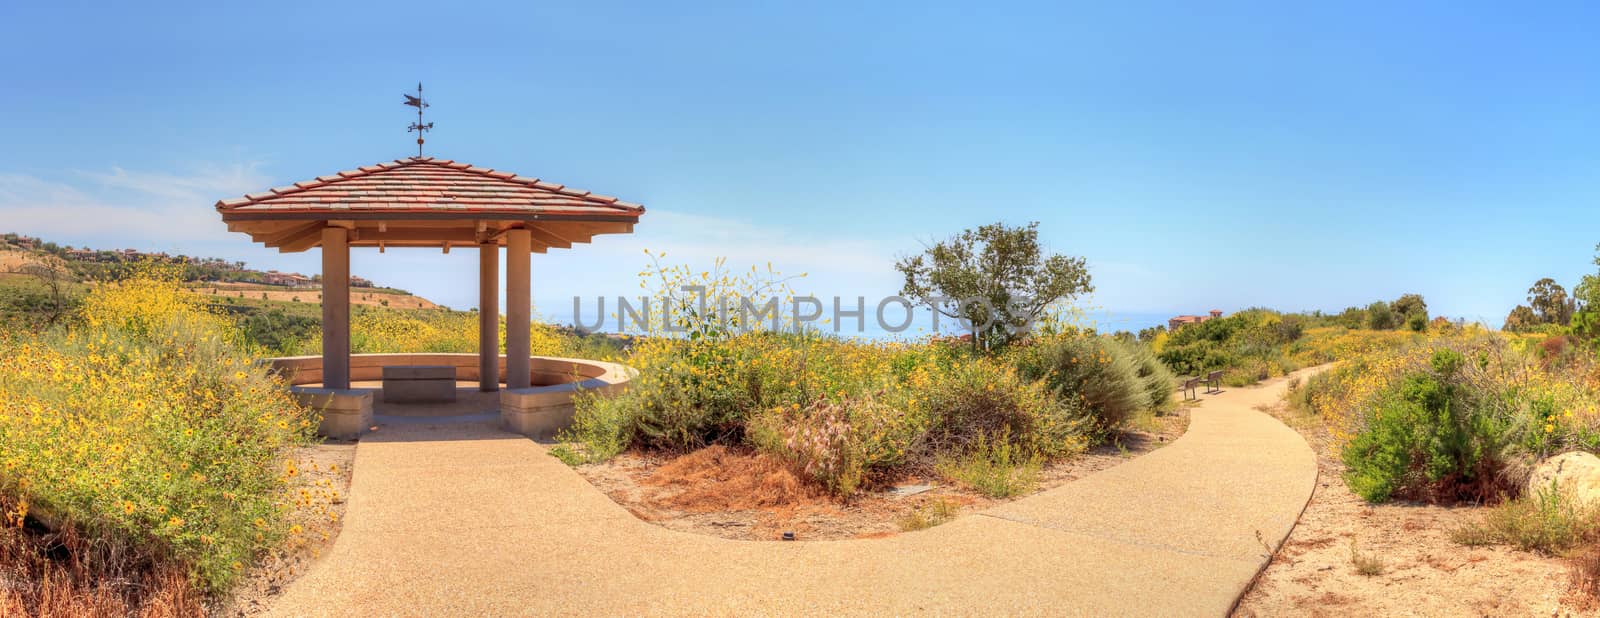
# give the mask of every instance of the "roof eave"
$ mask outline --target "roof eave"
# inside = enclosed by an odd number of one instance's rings
[[[643,212],[642,207],[638,212],[608,214],[586,213],[536,213],[496,210],[477,210],[454,212],[408,210],[404,211],[377,211],[373,210],[351,211],[257,211],[221,210],[223,222],[237,221],[299,220],[304,221],[335,220],[437,221],[448,220],[476,221],[480,220],[565,221],[625,222],[636,223]]]

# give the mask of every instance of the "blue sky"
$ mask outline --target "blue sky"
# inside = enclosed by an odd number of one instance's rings
[[[1038,220],[1049,248],[1088,258],[1098,290],[1090,303],[1119,312],[1185,312],[1253,306],[1331,310],[1410,292],[1423,293],[1434,312],[1498,323],[1534,280],[1548,275],[1569,286],[1585,271],[1600,235],[1600,11],[1581,4],[1395,3],[1157,3],[1014,4],[852,3],[782,7],[747,2],[682,8],[673,3],[468,4],[174,3],[84,5],[14,2],[0,4],[0,227],[73,244],[138,247],[244,259],[254,266],[316,272],[317,253],[279,255],[226,232],[211,207],[217,199],[411,154],[410,113],[398,96],[423,80],[434,104],[428,152],[642,202],[651,210],[635,233],[534,259],[535,297],[543,312],[560,313],[574,295],[633,293],[644,247],[668,251],[668,261],[762,263],[809,275],[798,287],[824,295],[881,295],[898,289],[892,261],[928,242],[986,222]],[[357,253],[354,272],[461,307],[473,305],[473,255],[419,250]]]

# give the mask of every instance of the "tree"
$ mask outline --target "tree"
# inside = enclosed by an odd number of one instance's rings
[[[1358,329],[1364,326],[1366,322],[1366,314],[1365,310],[1359,307],[1352,306],[1347,308],[1335,317],[1335,321],[1346,328],[1351,329]]]
[[[1304,334],[1304,321],[1299,315],[1291,314],[1287,314],[1281,316],[1275,326],[1277,333],[1278,342],[1287,343],[1298,340]]]
[[[29,262],[16,268],[10,272],[31,277],[37,282],[37,288],[32,290],[20,288],[11,290],[13,297],[0,304],[0,309],[8,309],[30,314],[41,320],[44,326],[53,326],[65,318],[75,308],[75,299],[71,298],[71,275],[56,261]]]
[[[1367,324],[1368,328],[1375,330],[1386,330],[1394,328],[1398,325],[1391,308],[1388,304],[1382,301],[1375,301],[1366,309]]]
[[[1059,255],[1045,256],[1038,242],[1037,221],[1022,227],[1011,227],[1001,223],[980,226],[929,247],[921,254],[900,259],[895,266],[905,277],[902,295],[948,317],[961,320],[972,333],[974,348],[991,348],[1005,345],[1031,325],[1051,304],[1093,290],[1084,258]]]
[[[1390,309],[1396,317],[1396,322],[1404,322],[1409,326],[1415,316],[1421,316],[1424,327],[1428,317],[1427,304],[1421,295],[1409,293],[1401,296],[1390,304]]]
[[[1600,272],[1583,275],[1579,282],[1573,289],[1572,298],[1578,310],[1600,310]],[[1591,263],[1600,268],[1600,245],[1596,245],[1596,255]]]
[[[1509,313],[1501,330],[1513,332],[1521,332],[1531,328],[1539,323],[1539,318],[1532,309],[1525,305],[1518,305]]]
[[[1574,309],[1570,324],[1575,335],[1587,338],[1600,337],[1600,272],[1583,275],[1573,290],[1572,304]],[[1593,264],[1600,268],[1600,245],[1597,245]]]
[[[1532,311],[1537,315],[1539,323],[1565,325],[1570,322],[1574,307],[1564,288],[1558,284],[1552,279],[1547,277],[1539,280],[1529,288],[1527,300]]]

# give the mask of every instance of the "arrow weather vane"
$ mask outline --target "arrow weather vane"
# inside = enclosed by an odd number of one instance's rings
[[[433,127],[433,122],[423,123],[423,110],[430,105],[422,98],[423,90],[422,85],[419,81],[416,97],[408,94],[403,94],[405,100],[403,104],[417,108],[417,121],[408,127],[408,132],[417,132],[418,136],[416,141],[418,149],[418,158],[422,157],[424,140],[423,132],[430,131]]]

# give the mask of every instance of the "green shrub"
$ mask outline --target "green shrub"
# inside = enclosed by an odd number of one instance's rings
[[[794,466],[799,473],[818,482],[836,494],[846,496],[855,492],[865,478],[869,466],[861,436],[871,429],[862,426],[865,419],[881,416],[870,410],[861,410],[853,415],[858,409],[876,407],[875,402],[846,400],[834,403],[820,397],[811,406],[793,411],[780,408],[756,421],[750,435],[759,448],[776,456]]]
[[[992,438],[980,437],[967,453],[947,456],[939,461],[938,468],[940,474],[949,479],[962,483],[987,496],[995,498],[1008,498],[1024,494],[1036,487],[1043,460],[1039,454],[1028,452],[1014,445],[1009,435],[1001,432]]]
[[[1088,413],[1090,435],[1102,438],[1121,427],[1137,413],[1151,407],[1151,396],[1148,383],[1140,378],[1138,361],[1125,345],[1110,338],[1097,336],[1060,336],[1022,348],[1013,352],[1012,360],[1025,378],[1043,380],[1062,401],[1079,403]]]
[[[1147,396],[1147,406],[1152,409],[1157,409],[1172,401],[1176,385],[1176,379],[1171,370],[1146,346],[1136,343],[1122,343],[1124,349],[1132,358],[1135,368],[1135,375],[1140,381]]]
[[[1236,369],[1225,370],[1222,378],[1222,382],[1225,386],[1234,387],[1244,387],[1253,385],[1260,382],[1258,370]]]
[[[1342,456],[1347,466],[1346,479],[1351,489],[1368,501],[1383,502],[1397,495],[1409,497],[1489,498],[1506,431],[1502,423],[1477,404],[1476,393],[1461,386],[1457,378],[1465,357],[1453,350],[1443,349],[1433,355],[1430,372],[1409,375],[1398,387],[1380,397],[1377,409],[1364,427],[1344,448]]]
[[[977,441],[996,435],[1004,435],[1020,446],[1055,458],[1075,454],[1086,446],[1082,436],[1092,423],[1080,402],[1070,397],[1057,397],[1041,382],[1023,378],[1016,369],[985,359],[969,359],[943,369],[937,379],[907,391],[906,396],[914,400],[903,407],[927,419],[929,424],[925,455],[967,451]]]
[[[558,434],[558,439],[562,442],[551,449],[551,453],[569,465],[575,465],[604,461],[616,456],[628,447],[633,435],[632,431],[633,415],[630,407],[633,401],[628,398],[602,395],[586,391],[575,396],[575,407],[583,412],[574,415],[573,422]]]
[[[1054,458],[1082,452],[1091,423],[1079,397],[1058,398],[1043,381],[1025,378],[1019,370],[999,360],[934,343],[874,344],[803,335],[753,333],[685,339],[652,338],[637,345],[626,362],[640,373],[619,396],[579,397],[573,427],[560,437],[568,443],[554,453],[573,464],[607,458],[630,446],[684,451],[709,444],[751,444],[783,460],[839,494],[847,495],[862,483],[913,463],[930,464],[942,454],[966,452],[976,438],[1004,432],[1020,447]]]
[[[0,501],[28,505],[29,517],[54,531],[77,529],[110,553],[185,569],[199,588],[217,594],[227,589],[258,556],[299,531],[287,522],[293,507],[285,491],[298,479],[290,449],[306,444],[318,421],[314,414],[301,408],[242,344],[242,336],[230,321],[205,309],[198,296],[182,291],[171,276],[147,272],[120,283],[98,286],[86,296],[77,325],[26,338],[0,341]]]
[[[917,456],[925,440],[927,423],[920,415],[903,413],[870,397],[847,396],[834,399],[819,397],[806,407],[777,407],[752,419],[747,429],[747,439],[759,449],[790,465],[802,476],[815,481],[838,496],[850,496],[875,475],[901,467]]]

